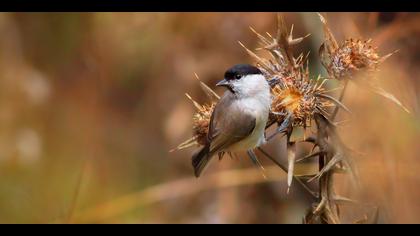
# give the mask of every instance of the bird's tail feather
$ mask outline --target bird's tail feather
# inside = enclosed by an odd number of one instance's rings
[[[210,147],[211,146],[207,145],[200,150],[200,151],[193,155],[192,160],[192,165],[194,169],[194,173],[196,177],[199,177],[207,165],[213,155],[210,152]]]

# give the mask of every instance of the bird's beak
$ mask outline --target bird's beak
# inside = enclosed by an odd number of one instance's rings
[[[220,81],[215,85],[217,86],[221,86],[230,87],[229,81],[225,79],[224,79]]]

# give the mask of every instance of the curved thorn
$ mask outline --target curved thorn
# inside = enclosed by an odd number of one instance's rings
[[[347,112],[351,114],[351,112],[345,105],[335,98],[331,96],[324,94],[315,94],[315,96],[330,100],[330,101],[334,103],[339,107],[346,111]]]
[[[266,180],[267,178],[265,174],[265,170],[261,163],[256,155],[253,150],[248,150],[247,153],[250,158],[254,164],[260,168],[263,176]]]
[[[357,201],[346,197],[335,195],[332,200],[336,203],[339,204],[347,204],[345,203],[354,204],[358,204],[358,202]]]
[[[319,151],[318,152],[312,153],[308,155],[297,160],[296,159],[296,163],[302,162],[302,161],[310,158],[313,157],[317,156],[323,152]]]
[[[342,160],[342,159],[339,155],[335,155],[321,170],[318,174],[306,182],[311,182],[316,179],[320,178],[322,176],[327,172],[331,170],[336,164]]]

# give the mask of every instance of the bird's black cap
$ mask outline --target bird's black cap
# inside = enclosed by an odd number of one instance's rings
[[[230,80],[239,79],[246,75],[257,74],[262,74],[262,73],[257,67],[247,64],[238,64],[228,69],[225,73],[224,77],[226,80]]]

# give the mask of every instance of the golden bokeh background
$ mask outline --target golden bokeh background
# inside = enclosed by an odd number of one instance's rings
[[[207,101],[193,73],[211,87],[222,78],[224,71],[233,64],[254,62],[237,43],[238,39],[250,48],[257,48],[257,38],[249,29],[276,34],[276,17],[274,13],[0,13],[0,149],[0,223],[299,223],[312,201],[295,183],[290,193],[286,194],[285,174],[266,160],[262,160],[267,170],[267,180],[243,154],[237,159],[224,158],[221,162],[214,161],[204,175],[198,179],[194,179],[190,159],[194,149],[169,153],[170,149],[190,137],[193,106],[185,96],[186,92],[201,103]],[[362,186],[360,190],[353,189],[344,176],[337,176],[336,186],[339,193],[357,199],[360,204],[342,207],[342,214],[346,222],[352,222],[372,213],[379,206],[379,223],[420,223],[420,174],[420,130],[419,111],[420,13],[327,13],[327,18],[337,38],[372,38],[382,55],[400,50],[383,64],[378,74],[383,86],[401,100],[412,112],[408,115],[389,101],[351,84],[343,101],[352,111],[352,116],[340,113],[339,119],[348,121],[338,129],[347,145],[361,153],[355,160],[360,170]],[[296,54],[311,51],[309,60],[312,78],[326,74],[317,57],[317,51],[323,39],[322,26],[316,13],[285,13],[286,23],[294,25],[294,35],[301,36],[311,33],[310,37],[294,49]],[[282,162],[286,162],[285,140],[279,138],[265,147]],[[307,162],[297,166],[298,173],[309,173],[317,169],[315,163]]]

